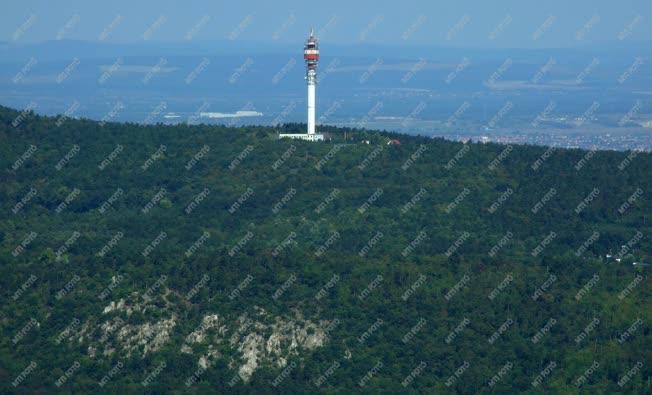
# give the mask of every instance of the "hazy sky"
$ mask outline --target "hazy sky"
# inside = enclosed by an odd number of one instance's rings
[[[114,42],[206,40],[227,39],[288,43],[302,41],[310,26],[321,32],[322,40],[334,43],[360,43],[423,44],[484,47],[559,47],[610,42],[651,40],[652,36],[652,0],[496,0],[398,1],[338,0],[310,1],[280,0],[259,1],[189,0],[182,1],[108,0],[5,0],[0,8],[0,40],[27,43],[62,38]]]

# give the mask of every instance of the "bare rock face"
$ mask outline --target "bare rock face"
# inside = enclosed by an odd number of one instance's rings
[[[231,318],[215,313],[206,314],[195,329],[183,337],[183,343],[180,348],[181,353],[198,355],[197,366],[204,370],[210,368],[216,360],[228,355],[228,366],[235,371],[244,382],[248,382],[257,369],[263,366],[285,368],[291,358],[297,358],[323,345],[327,337],[329,321],[314,322],[305,318],[296,309],[291,316],[274,316],[258,306],[250,311]],[[108,303],[97,317],[92,317],[82,324],[77,322],[75,326],[68,329],[62,338],[68,341],[86,344],[90,358],[109,358],[115,354],[125,358],[144,357],[159,350],[171,341],[172,337],[182,335],[175,331],[182,306],[169,300],[176,293],[162,286],[160,292],[133,293],[128,296]]]
[[[192,352],[192,344],[208,343],[209,352],[199,357],[198,366],[204,369],[208,368],[214,360],[222,356],[214,347],[223,344],[236,351],[238,356],[233,358],[229,362],[229,366],[237,371],[243,381],[248,382],[255,371],[262,365],[269,365],[281,368],[285,367],[290,357],[299,357],[302,351],[311,351],[323,345],[326,338],[327,320],[316,323],[305,319],[296,311],[294,317],[274,317],[261,308],[254,307],[254,312],[250,314],[242,314],[235,321],[236,325],[230,328],[225,325],[219,325],[220,319],[216,314],[205,316],[199,328],[186,337],[186,342],[182,348],[182,352]],[[209,337],[205,334],[211,329],[215,329],[213,337]]]
[[[193,346],[197,344],[208,343],[208,350],[205,355],[201,356],[198,361],[199,367],[204,370],[210,367],[211,361],[221,356],[221,353],[217,350],[216,345],[220,344],[227,330],[226,324],[220,323],[224,320],[218,314],[210,314],[203,317],[201,324],[192,332],[186,336],[185,341],[181,348],[181,353],[193,354]],[[210,333],[214,335],[208,342],[207,339]]]
[[[69,337],[69,342],[75,338],[80,342],[89,342],[88,353],[91,358],[102,356],[111,356],[116,352],[129,358],[136,355],[144,357],[149,353],[156,352],[169,341],[177,320],[176,314],[171,311],[171,304],[166,298],[169,291],[155,298],[134,292],[129,297],[110,302],[103,310],[101,316],[93,322],[87,321],[74,336]],[[159,318],[163,316],[167,318]]]
[[[200,325],[197,329],[189,334],[186,338],[185,344],[184,345],[188,347],[185,349],[190,349],[190,345],[204,342],[209,331],[214,330],[220,334],[224,334],[226,330],[226,326],[223,324],[220,325],[220,315],[215,314],[204,316]]]
[[[132,325],[126,324],[120,329],[116,337],[117,342],[119,347],[127,353],[128,358],[134,353],[140,353],[143,357],[150,352],[154,352],[158,350],[170,340],[170,334],[176,323],[176,316],[173,315],[171,318],[162,320],[152,323],[145,323],[141,325]]]

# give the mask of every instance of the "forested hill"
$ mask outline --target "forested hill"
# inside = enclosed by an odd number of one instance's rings
[[[0,292],[1,298],[0,393],[52,392],[305,393],[389,392],[458,393],[649,393],[652,360],[650,284],[652,213],[652,154],[637,152],[605,152],[456,142],[373,131],[321,127],[333,140],[321,144],[277,139],[278,132],[299,132],[304,126],[256,127],[135,125],[41,116],[0,107]]]

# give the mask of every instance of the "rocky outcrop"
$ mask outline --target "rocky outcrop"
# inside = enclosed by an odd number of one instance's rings
[[[237,357],[233,357],[229,362],[230,367],[237,370],[238,374],[243,381],[247,382],[258,368],[263,365],[268,365],[282,368],[286,366],[290,358],[300,356],[302,351],[310,351],[322,346],[326,338],[327,321],[321,321],[317,323],[304,319],[298,311],[293,317],[281,317],[269,315],[263,308],[254,307],[253,312],[240,315],[235,321],[235,326],[231,328],[223,324],[219,324],[222,320],[215,314],[205,316],[199,328],[187,336],[186,342],[182,348],[184,352],[192,353],[193,344],[207,344],[209,352],[198,358],[198,365],[205,370],[213,361],[222,356],[215,348],[223,343],[237,352]],[[213,336],[205,336],[211,329],[215,330]]]
[[[171,304],[166,298],[169,291],[155,298],[146,294],[132,293],[129,297],[110,302],[103,310],[101,316],[92,324],[89,320],[82,326],[75,336],[70,336],[69,340],[76,338],[78,342],[88,342],[88,353],[91,358],[110,356],[117,352],[129,358],[136,355],[143,357],[150,353],[157,351],[169,341],[177,322],[177,317],[171,308]],[[152,317],[166,317],[149,321]]]
[[[227,363],[243,381],[248,382],[256,370],[263,366],[285,368],[291,358],[300,358],[304,354],[322,346],[326,340],[329,321],[314,322],[305,318],[296,309],[290,316],[275,316],[258,307],[253,307],[250,311],[230,318],[216,313],[205,314],[196,328],[185,336],[179,351],[183,353],[197,355],[197,364],[200,369],[208,369],[225,354],[229,355]],[[88,353],[91,358],[110,357],[115,354],[125,358],[142,357],[154,353],[170,342],[173,336],[181,334],[174,331],[178,326],[178,317],[182,307],[168,300],[173,292],[165,287],[159,295],[133,293],[127,297],[109,302],[103,309],[99,317],[69,330],[65,339],[88,344]]]

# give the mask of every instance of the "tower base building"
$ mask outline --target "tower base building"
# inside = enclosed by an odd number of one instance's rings
[[[301,133],[299,134],[279,134],[279,139],[285,138],[298,139],[309,141],[323,141],[324,139],[324,135],[322,134],[307,134]]]

